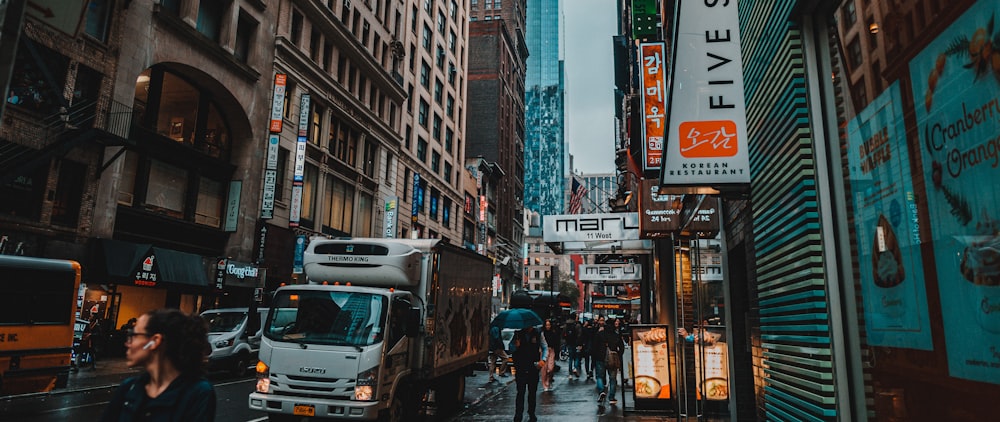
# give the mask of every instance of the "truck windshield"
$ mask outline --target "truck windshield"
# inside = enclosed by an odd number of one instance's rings
[[[235,331],[239,327],[247,314],[243,312],[214,312],[203,314],[203,318],[208,322],[209,328],[209,332],[214,332],[214,333]]]
[[[273,340],[315,344],[353,346],[365,346],[375,344],[383,340],[387,303],[386,297],[368,293],[346,292],[306,291],[284,291],[277,293],[272,303],[272,311],[269,315],[264,335]]]

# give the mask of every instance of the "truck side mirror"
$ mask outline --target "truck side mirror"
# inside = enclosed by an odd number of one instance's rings
[[[421,313],[419,308],[410,308],[406,319],[405,326],[404,330],[407,337],[417,337],[420,329]]]

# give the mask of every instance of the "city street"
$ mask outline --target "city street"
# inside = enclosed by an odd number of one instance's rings
[[[98,420],[119,382],[137,371],[126,368],[122,359],[110,359],[99,362],[96,369],[87,368],[71,374],[67,387],[50,392],[0,398],[0,420],[7,422],[52,422],[70,420]],[[619,391],[619,406],[608,406],[602,411],[598,410],[594,380],[566,380],[565,372],[559,371],[552,392],[542,392],[539,385],[537,415],[540,421],[661,421],[665,415],[645,415],[622,411],[633,406],[629,399],[623,400]],[[484,371],[475,371],[474,375],[466,378],[465,409],[450,417],[443,415],[442,421],[452,422],[513,421],[516,391],[513,377],[504,377],[490,384]],[[212,374],[208,377],[214,383],[218,400],[217,421],[240,421],[255,422],[267,420],[266,414],[250,410],[247,405],[247,395],[253,387],[254,377],[235,378],[224,374]],[[626,390],[627,397],[631,397],[631,390]]]

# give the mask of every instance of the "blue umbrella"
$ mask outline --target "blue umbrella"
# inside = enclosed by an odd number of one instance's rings
[[[538,326],[543,325],[542,319],[533,311],[529,309],[517,308],[506,310],[498,314],[489,325],[501,328],[522,329],[531,326]]]

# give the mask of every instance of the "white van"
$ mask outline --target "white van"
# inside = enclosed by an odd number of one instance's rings
[[[261,340],[261,328],[268,312],[268,308],[257,308],[257,318],[253,321],[249,321],[247,317],[249,308],[224,308],[204,311],[201,315],[207,322],[209,326],[208,338],[212,348],[212,352],[209,357],[209,370],[227,370],[237,376],[243,376],[247,374],[250,366],[256,363]]]

